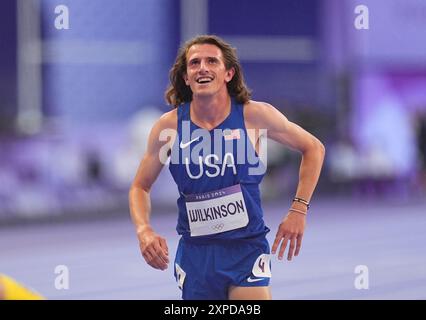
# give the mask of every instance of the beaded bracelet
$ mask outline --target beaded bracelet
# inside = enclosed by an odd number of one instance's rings
[[[306,205],[308,210],[310,208],[310,206],[309,202],[301,198],[295,197],[293,200],[293,202],[298,202]]]

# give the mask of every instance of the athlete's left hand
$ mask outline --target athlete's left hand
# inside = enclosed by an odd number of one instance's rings
[[[290,244],[287,257],[287,261],[291,261],[293,256],[298,256],[301,247],[303,235],[305,227],[306,220],[306,216],[296,212],[290,211],[287,215],[283,220],[279,226],[272,248],[272,254],[275,254],[278,247],[281,242],[280,251],[279,249],[278,259],[282,260],[288,242],[290,241]]]

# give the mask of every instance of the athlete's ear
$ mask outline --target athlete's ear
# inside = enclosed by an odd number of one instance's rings
[[[183,78],[184,80],[186,85],[189,86],[189,84],[188,77],[186,73],[183,74]]]
[[[231,69],[230,67],[230,69],[226,71],[225,80],[227,83],[230,82],[235,74],[235,70],[233,66]]]

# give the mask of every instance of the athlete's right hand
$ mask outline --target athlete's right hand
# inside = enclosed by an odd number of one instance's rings
[[[157,234],[151,227],[148,227],[138,233],[139,244],[142,255],[147,263],[153,268],[163,270],[167,269],[169,261],[168,254],[168,249],[167,244],[165,239]]]

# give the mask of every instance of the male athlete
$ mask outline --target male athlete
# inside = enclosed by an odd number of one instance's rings
[[[266,136],[302,153],[298,184],[293,203],[284,216],[277,232],[271,251],[281,260],[288,245],[287,260],[299,254],[310,200],[318,181],[325,153],[324,147],[318,139],[290,121],[280,112],[270,104],[250,100],[250,92],[245,85],[240,64],[233,48],[217,36],[204,35],[189,40],[180,50],[170,73],[170,85],[166,93],[166,100],[176,108],[161,117],[152,128],[146,152],[141,162],[129,193],[131,217],[135,225],[142,255],[148,264],[154,268],[164,270],[168,267],[169,255],[166,240],[154,231],[150,224],[150,190],[166,161],[179,190],[177,231],[181,236],[173,266],[177,283],[181,290],[183,299],[205,299],[214,300],[237,299],[271,299],[269,281],[271,276],[270,263],[270,249],[265,236],[269,230],[264,223],[259,186],[266,169],[264,146]]]

